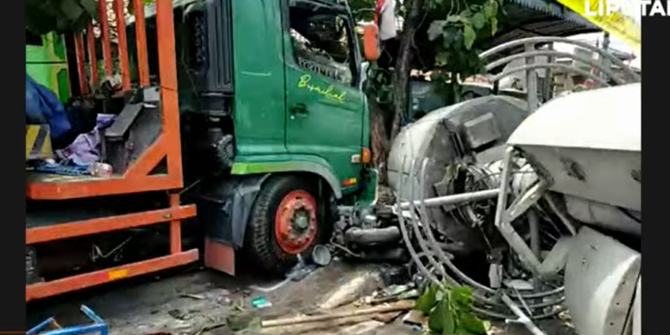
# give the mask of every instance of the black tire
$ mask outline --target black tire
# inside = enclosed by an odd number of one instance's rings
[[[316,215],[317,221],[315,238],[301,254],[305,258],[309,257],[314,246],[325,242],[331,233],[332,223],[325,219],[324,211],[330,212],[330,206],[318,192],[318,183],[310,178],[306,178],[293,175],[278,175],[272,177],[263,184],[250,213],[248,226],[245,233],[245,253],[255,268],[267,273],[279,275],[284,273],[297,263],[297,255],[288,253],[280,247],[275,232],[275,215],[282,200],[292,191],[304,191],[310,194],[316,202]]]

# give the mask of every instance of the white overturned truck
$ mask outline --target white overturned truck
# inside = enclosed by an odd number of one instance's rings
[[[520,215],[543,197],[555,195],[561,200],[555,207],[556,214],[575,235],[566,239],[567,250],[564,270],[565,302],[577,331],[585,335],[611,335],[628,334],[641,335],[641,141],[641,94],[640,83],[577,93],[549,102],[527,118],[508,139],[508,147],[504,161],[496,219],[496,225],[504,237],[530,270],[541,274],[544,270],[542,261],[518,235],[511,224],[510,217]],[[511,170],[510,165],[515,155],[524,156],[538,175],[537,182],[522,193],[512,205],[506,206],[506,191]]]
[[[473,287],[473,310],[487,317],[511,319],[524,323],[533,334],[545,334],[532,321],[557,315],[566,309],[579,335],[641,335],[641,87],[638,81],[585,91],[549,100],[534,111],[526,101],[504,96],[487,96],[436,110],[403,130],[395,141],[389,157],[389,180],[398,195],[399,220],[404,242],[423,278],[439,285],[460,284]]]

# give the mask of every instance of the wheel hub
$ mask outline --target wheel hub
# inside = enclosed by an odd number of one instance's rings
[[[295,213],[293,218],[292,219],[292,229],[296,231],[303,232],[309,228],[309,219],[308,215],[310,214],[304,212],[304,210],[300,210]]]
[[[316,236],[317,228],[316,201],[307,191],[297,190],[288,193],[282,200],[277,210],[275,221],[275,231],[277,243],[282,250],[290,254],[297,254],[302,252],[307,249],[314,240]]]

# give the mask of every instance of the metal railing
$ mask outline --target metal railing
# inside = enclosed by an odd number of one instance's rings
[[[486,71],[490,73],[497,69],[505,66],[518,59],[525,59],[525,65],[505,69],[491,76],[490,80],[494,82],[494,87],[497,87],[500,80],[518,72],[525,72],[527,97],[530,110],[535,111],[539,105],[538,97],[540,92],[537,82],[537,69],[547,69],[546,78],[552,78],[551,70],[557,69],[581,75],[594,81],[600,87],[609,87],[612,83],[619,85],[641,81],[641,76],[619,59],[606,50],[585,42],[566,38],[549,36],[551,37],[531,37],[508,42],[494,47],[481,53],[480,57],[484,62]],[[575,53],[553,50],[554,43],[560,43],[581,48],[598,55],[597,59],[584,57]],[[559,57],[565,59],[565,58],[582,63],[597,71],[586,71],[575,66],[556,62]],[[518,46],[524,46],[523,52],[497,59],[495,57]],[[614,73],[611,64],[619,67],[623,74],[623,78]],[[544,94],[547,101],[552,97],[550,90],[545,90]],[[547,61],[542,63],[536,62],[539,57],[546,57]],[[538,45],[546,45],[547,49],[538,49]]]

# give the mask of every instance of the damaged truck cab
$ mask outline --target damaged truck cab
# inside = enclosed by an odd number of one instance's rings
[[[178,87],[184,169],[186,185],[197,182],[186,194],[197,203],[199,221],[205,226],[205,261],[208,266],[234,274],[234,249],[246,246],[255,262],[269,271],[285,269],[295,254],[303,253],[327,237],[336,199],[352,196],[362,188],[364,165],[370,159],[367,102],[361,88],[361,54],[354,28],[355,23],[346,2],[331,0],[204,0],[173,2],[176,43]],[[145,7],[148,29],[152,29],[152,6]],[[157,71],[157,64],[149,63],[150,72]],[[128,29],[135,29],[131,21]]]
[[[284,273],[301,255],[308,256],[316,245],[328,242],[337,214],[337,205],[369,200],[374,177],[366,168],[370,160],[367,101],[362,90],[361,50],[354,29],[355,22],[345,0],[175,0],[131,1],[132,15],[127,16],[123,0],[99,1],[97,5],[98,17],[82,30],[65,33],[66,52],[45,72],[27,57],[27,72],[49,88],[69,71],[53,76],[57,64],[73,73],[61,100],[74,137],[63,140],[43,121],[31,121],[33,141],[50,154],[37,158],[26,153],[26,302],[96,285],[192,263],[204,257],[205,266],[235,275],[236,252],[242,250],[246,261],[262,273]],[[76,164],[52,154],[54,150],[66,149],[77,139],[93,134],[97,141],[88,148],[96,150],[95,163]],[[48,51],[44,47],[28,45],[26,50]],[[98,126],[99,115],[109,122]],[[112,2],[113,17],[106,5]],[[36,76],[39,70],[50,76]],[[109,23],[116,21],[113,33]]]

